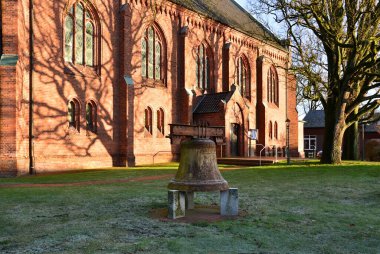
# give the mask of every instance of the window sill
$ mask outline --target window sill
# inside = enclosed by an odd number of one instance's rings
[[[0,61],[0,66],[16,66],[16,65],[18,61],[18,55],[9,55],[3,54],[2,56],[1,54]]]
[[[251,97],[249,96],[242,96],[245,101],[250,102],[251,102]]]
[[[64,73],[70,75],[76,76],[91,77],[100,77],[96,67],[92,67],[83,65],[76,64],[65,62],[64,65]]]
[[[143,87],[147,87],[156,88],[156,87],[167,88],[166,84],[165,84],[164,80],[157,80],[143,77],[142,80],[143,81],[142,84]]]
[[[158,138],[165,138],[164,134],[158,130],[157,137]]]
[[[153,137],[153,133],[151,133],[148,129],[144,128],[144,138],[152,138]]]
[[[278,109],[279,107],[280,106],[276,103],[270,102],[268,102],[268,104],[270,108],[274,108]]]
[[[97,136],[97,132],[94,130],[86,130],[86,136],[90,137],[93,136]]]
[[[67,135],[70,136],[79,134],[80,132],[77,128],[71,125],[70,125],[67,130]]]

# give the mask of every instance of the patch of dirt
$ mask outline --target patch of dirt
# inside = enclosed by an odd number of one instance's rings
[[[61,183],[56,183],[36,184],[32,183],[14,184],[0,184],[0,188],[16,188],[29,187],[27,188],[34,187],[42,188],[47,187],[56,187],[77,186],[88,186],[92,185],[111,184],[118,183],[139,182],[150,181],[155,180],[170,179],[174,177],[174,175],[172,174],[166,174],[164,175],[152,176],[138,177],[126,179],[101,180],[85,181],[81,182]]]
[[[210,223],[227,220],[234,220],[242,218],[247,215],[247,211],[239,211],[239,216],[224,216],[220,215],[219,206],[205,206],[197,205],[194,209],[190,210],[186,210],[185,217],[179,218],[173,220],[168,218],[168,212],[167,208],[159,208],[151,210],[150,215],[151,217],[159,220],[165,222],[174,222],[194,224],[201,223],[203,226],[203,223]]]

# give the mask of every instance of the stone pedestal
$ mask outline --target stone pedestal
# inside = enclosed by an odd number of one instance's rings
[[[194,209],[194,192],[185,192],[186,210],[190,210]]]
[[[237,216],[238,214],[238,188],[231,188],[223,192],[222,190],[220,193],[220,214],[223,216]]]
[[[177,190],[169,190],[168,193],[168,218],[173,219],[180,218],[185,216],[185,192],[181,192]]]
[[[188,192],[176,190],[168,190],[168,219],[175,219],[180,218],[185,216],[185,211],[194,209],[194,198],[195,192]],[[220,192],[220,215],[225,216],[237,216],[239,207],[238,206],[238,188],[229,188],[228,190]]]

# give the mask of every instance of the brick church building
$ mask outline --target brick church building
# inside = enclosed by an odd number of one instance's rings
[[[189,124],[196,122],[206,122],[211,126],[225,126],[225,145],[218,149],[223,157],[252,155],[257,143],[266,147],[282,149],[286,144],[286,119],[290,120],[290,150],[296,156],[298,144],[298,122],[295,93],[295,79],[287,71],[291,58],[286,42],[278,39],[232,0],[168,0],[1,0],[0,121],[0,176],[69,169],[137,165],[170,161],[177,158],[180,146],[171,144],[167,137],[170,123]],[[248,134],[250,129],[258,129],[258,141],[249,142]]]

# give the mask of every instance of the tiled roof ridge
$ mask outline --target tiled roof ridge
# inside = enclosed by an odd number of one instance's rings
[[[195,12],[217,22],[225,25],[248,36],[265,42],[266,43],[282,50],[287,50],[286,46],[284,46],[280,39],[271,31],[256,19],[246,10],[235,1],[233,0],[207,0],[203,1],[199,0],[168,0],[173,3],[181,6],[187,9]],[[240,12],[241,16],[241,20],[236,20],[236,15],[234,16],[228,15],[234,12],[238,13]],[[219,4],[225,2],[225,8],[217,8]],[[228,7],[232,8],[229,13]]]
[[[193,113],[197,111],[198,107],[200,106],[202,102],[205,98],[205,95],[200,96],[202,97],[199,101],[195,108],[194,107]]]

